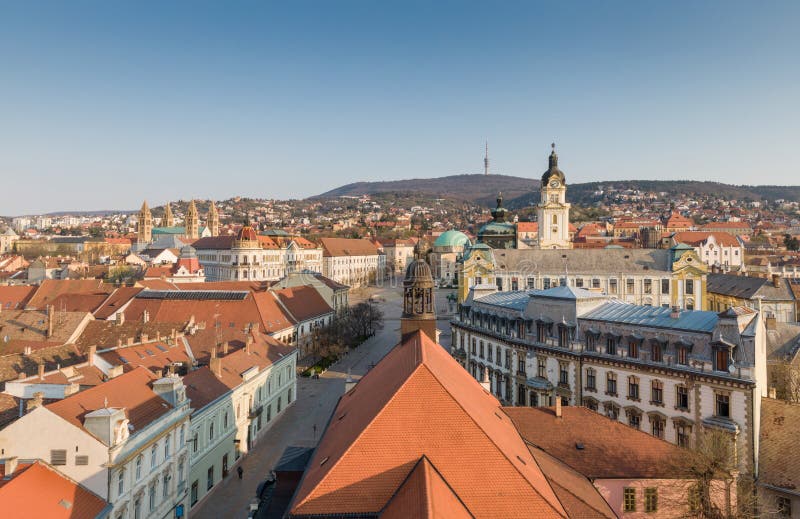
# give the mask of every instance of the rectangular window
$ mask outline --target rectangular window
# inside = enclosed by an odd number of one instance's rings
[[[629,377],[628,394],[628,398],[634,400],[639,400],[639,382],[637,378],[633,376]]]
[[[213,487],[214,483],[214,467],[213,465],[208,468],[207,475],[207,490],[209,490]]]
[[[665,421],[658,417],[651,416],[652,430],[652,435],[663,440],[664,438]]]
[[[607,375],[607,387],[606,394],[617,396],[617,381],[615,373],[608,372]]]
[[[519,360],[518,358],[518,374],[523,375],[525,375],[526,371],[525,359],[520,358]]]
[[[626,512],[636,512],[636,488],[624,488],[623,493],[623,510]]]
[[[599,289],[600,287],[600,279],[596,278],[593,278],[592,281],[592,288],[595,289]]]
[[[677,444],[682,447],[689,447],[689,440],[691,427],[682,423],[678,423],[680,424],[676,424],[676,434]]]
[[[651,404],[662,405],[663,403],[663,384],[661,381],[653,380],[651,387]]]
[[[586,337],[586,350],[589,351],[594,352],[596,348],[596,338],[594,334],[587,334]]]
[[[661,282],[661,293],[664,294],[669,294],[670,292],[670,280],[668,279],[662,279]]]
[[[156,483],[154,482],[150,485],[149,492],[149,508],[150,512],[154,512],[156,505],[156,494],[157,490]]]
[[[683,410],[689,410],[689,402],[688,387],[681,385],[676,386],[676,408]]]
[[[618,292],[617,285],[617,280],[615,279],[610,279],[609,282],[609,293],[611,294],[615,294]]]
[[[544,358],[539,358],[537,362],[537,376],[541,378],[547,378],[546,371],[546,359]]]
[[[629,416],[629,425],[634,428],[636,429],[640,429],[641,419],[641,415],[640,415],[636,413],[631,413]]]
[[[626,282],[626,293],[629,294],[633,294],[635,289],[635,280],[631,279],[627,279]]]
[[[560,363],[559,384],[562,385],[567,386],[569,381],[568,376],[568,364],[564,363]]]
[[[650,279],[645,279],[643,282],[643,290],[645,294],[652,294],[652,280]]]
[[[639,342],[636,340],[632,340],[629,342],[628,351],[628,356],[631,358],[638,359],[639,355]]]
[[[616,345],[617,341],[615,337],[611,336],[608,336],[606,340],[606,353],[609,355],[616,355]]]
[[[692,280],[686,280],[685,282],[685,286],[686,294],[689,295],[693,295],[694,293],[694,281]]]
[[[727,349],[723,348],[717,348],[715,351],[715,365],[714,369],[718,371],[728,371],[729,363],[729,353]]]
[[[581,278],[576,278],[575,281],[575,286],[579,288],[582,288],[584,285],[584,280]]]
[[[192,506],[196,504],[198,500],[198,481],[196,480],[192,483],[191,487],[190,496],[190,505]]]
[[[527,288],[531,290],[535,289],[535,278],[527,278]]]
[[[81,466],[85,466],[89,464],[89,460],[87,455],[76,455],[75,460],[75,464]]]
[[[677,363],[681,365],[688,365],[688,347],[677,347]]]
[[[586,375],[586,388],[589,390],[596,390],[596,379],[595,370],[591,368],[587,368]]]
[[[644,492],[645,506],[645,512],[649,513],[656,512],[658,507],[657,498],[657,488],[646,488]]]
[[[659,342],[652,342],[652,348],[651,353],[652,361],[657,362],[662,362],[663,360],[662,351],[663,353],[662,344]]]
[[[721,417],[730,418],[730,399],[728,395],[724,394],[717,393],[715,400],[716,400],[715,411],[716,416]]]
[[[55,450],[50,450],[50,464],[56,466],[61,466],[66,465],[67,461],[66,460],[67,457],[66,450],[62,449]]]
[[[550,279],[548,278],[544,279],[543,280],[543,289],[545,289],[545,290],[550,288]]]

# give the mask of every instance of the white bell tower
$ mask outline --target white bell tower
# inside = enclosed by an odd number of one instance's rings
[[[538,230],[538,249],[564,249],[573,248],[569,236],[569,214],[570,204],[566,202],[566,190],[565,175],[558,167],[558,157],[555,151],[555,146],[553,142],[549,162],[549,168],[541,178],[541,199],[537,208]]]

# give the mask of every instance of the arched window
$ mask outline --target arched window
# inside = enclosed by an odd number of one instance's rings
[[[124,492],[124,483],[125,469],[123,468],[119,471],[118,478],[118,496],[123,494]]]
[[[552,224],[555,225],[558,223],[558,215],[554,214],[553,216],[552,214]]]
[[[137,457],[135,469],[135,474],[137,482],[141,478],[142,474],[143,456],[141,455]]]

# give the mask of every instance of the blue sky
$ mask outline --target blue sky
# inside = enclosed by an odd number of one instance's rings
[[[0,3],[0,214],[138,207],[144,197],[154,205],[170,199],[245,196],[299,199],[353,181],[427,177],[482,171],[483,140],[489,140],[493,172],[538,178],[545,168],[550,143],[555,140],[568,182],[622,179],[705,179],[736,183],[798,184],[800,137],[800,2],[409,2],[269,2],[259,1],[113,2],[98,1]]]

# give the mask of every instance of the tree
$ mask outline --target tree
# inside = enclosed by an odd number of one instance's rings
[[[787,360],[783,360],[771,366],[770,367],[771,374],[770,378],[775,389],[777,398],[791,402],[800,403],[800,366]]]
[[[706,519],[748,519],[756,517],[757,504],[754,483],[754,475],[750,473],[743,474],[738,471],[735,436],[722,430],[703,428],[696,437],[693,446],[682,449],[683,455],[672,460],[673,470],[682,479],[680,484],[688,498],[690,517]]]
[[[790,251],[796,251],[800,250],[800,240],[794,237],[789,234],[785,234],[783,241],[784,246]]]

